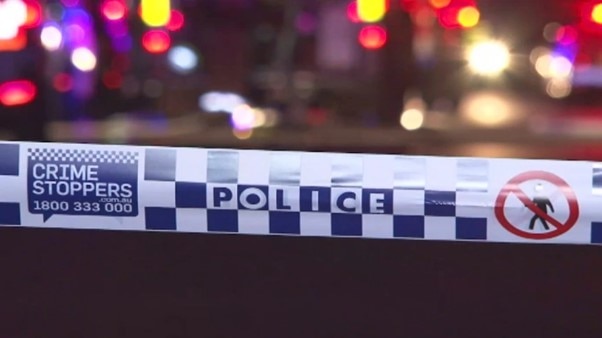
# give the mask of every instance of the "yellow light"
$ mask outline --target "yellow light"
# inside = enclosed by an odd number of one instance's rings
[[[170,0],[141,0],[141,17],[143,21],[147,26],[154,27],[159,27],[167,25],[170,19],[171,11]]]
[[[387,0],[357,0],[357,6],[358,16],[361,22],[372,23],[380,21],[383,19],[387,9]]]
[[[467,96],[459,110],[462,117],[472,123],[486,127],[498,127],[510,124],[521,115],[516,106],[509,97],[506,97],[493,92],[478,92]]]
[[[401,126],[407,130],[417,130],[421,128],[424,122],[424,113],[417,109],[409,109],[401,113],[400,122]]]
[[[233,134],[237,139],[242,140],[247,140],[251,138],[253,134],[253,129],[242,130],[234,129],[232,130]]]
[[[462,27],[467,28],[473,27],[477,25],[479,21],[480,17],[480,13],[477,8],[472,6],[468,6],[463,8],[458,12],[457,19],[458,22]]]
[[[602,24],[602,3],[594,6],[591,13],[591,18],[595,23]]]
[[[445,7],[449,5],[451,1],[452,0],[431,0],[429,1],[431,5],[432,6],[437,9],[440,9]]]

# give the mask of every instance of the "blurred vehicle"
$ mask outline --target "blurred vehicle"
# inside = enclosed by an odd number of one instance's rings
[[[44,132],[46,119],[45,106],[43,102],[44,66],[44,53],[35,38],[35,30],[31,29],[39,25],[41,20],[42,12],[39,2],[32,0],[23,1],[19,0],[3,1],[3,6],[0,12],[0,72],[0,132],[7,134],[11,138],[30,140],[45,140]]]
[[[514,48],[517,43],[528,39],[528,35],[509,34],[502,19],[498,22],[489,21],[493,13],[480,13],[488,7],[482,7],[480,2],[469,0],[429,0],[428,3],[437,23],[429,25],[422,23],[425,10],[416,9],[412,12],[413,20],[417,26],[415,34],[415,56],[420,69],[419,86],[428,110],[456,112],[463,98],[475,90],[492,89],[506,89],[521,81],[524,75],[519,71],[521,59],[513,57]]]
[[[541,47],[535,49],[530,58],[537,72],[542,77],[545,91],[548,96],[557,99],[564,99],[571,104],[594,105],[602,102],[602,56],[602,1],[579,1],[571,8],[574,12],[572,21],[564,25],[554,22],[550,23],[544,27],[543,35],[547,41],[551,42],[552,47],[548,49]]]
[[[34,140],[44,140],[45,110],[40,86],[43,82],[39,75],[43,71],[38,68],[39,62],[30,55],[31,51],[23,52],[0,52],[0,63],[6,66],[0,68],[0,129],[17,139]]]

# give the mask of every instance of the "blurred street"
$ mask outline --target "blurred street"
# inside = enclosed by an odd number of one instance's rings
[[[0,23],[0,79],[0,136],[5,139],[276,149],[319,150],[499,157],[551,158],[601,160],[602,92],[602,43],[602,3],[586,0],[523,1],[467,0],[338,0],[286,1],[254,0],[133,2],[122,0],[105,0],[97,4],[81,0],[6,0],[10,5],[0,11],[11,20]]]
[[[408,131],[397,126],[365,128],[361,126],[346,126],[328,125],[311,128],[294,127],[271,129],[256,129],[250,136],[233,133],[228,123],[220,123],[205,115],[191,114],[169,119],[155,119],[137,115],[118,115],[105,121],[69,122],[55,122],[50,125],[50,137],[52,141],[74,142],[120,143],[238,148],[368,152],[460,156],[538,158],[596,160],[602,160],[602,109],[574,105],[567,108],[548,100],[535,99],[507,92],[482,91],[472,93],[463,100],[457,113],[449,114],[433,111],[426,113],[420,129]]]
[[[548,162],[391,158],[386,163],[354,156],[264,156],[253,152],[193,151],[149,148],[111,149],[103,144],[121,144],[244,149],[602,161],[602,0],[0,0],[0,141],[98,143],[102,146],[3,144],[0,255],[0,338],[176,337],[361,337],[601,337],[602,276],[594,267],[601,264],[602,220],[599,211],[602,187],[600,164],[560,162],[558,174],[543,172]],[[522,224],[506,221],[505,208],[557,231],[515,235]],[[552,197],[549,187],[560,193],[565,210]],[[508,167],[506,178],[489,162]],[[528,179],[533,195],[517,186]]]

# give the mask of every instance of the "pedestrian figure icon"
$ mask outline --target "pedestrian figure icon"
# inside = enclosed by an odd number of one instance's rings
[[[534,187],[535,195],[532,201],[535,206],[545,214],[548,215],[548,206],[554,213],[554,208],[549,198],[545,196],[543,184],[539,183]],[[545,230],[550,230],[546,219],[535,213],[530,222],[529,230],[533,230],[537,220],[539,219]]]
[[[527,171],[512,177],[502,188],[495,202],[495,215],[500,225],[510,233],[527,239],[544,240],[560,236],[571,230],[578,222],[580,215],[580,209],[577,197],[571,186],[561,177],[553,173],[545,171]],[[525,208],[520,208],[518,202]]]

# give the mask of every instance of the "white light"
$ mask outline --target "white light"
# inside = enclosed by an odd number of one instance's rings
[[[240,130],[246,130],[251,129],[255,126],[256,122],[256,117],[255,112],[253,108],[245,104],[240,106],[236,107],[232,113],[231,117],[231,121],[234,128]]]
[[[531,52],[529,58],[530,62],[534,65],[536,64],[537,60],[544,55],[549,54],[550,54],[550,50],[549,49],[545,47],[539,46],[540,47],[535,47]]]
[[[506,125],[512,122],[517,116],[518,109],[507,96],[505,97],[493,92],[472,93],[467,97],[460,108],[461,115],[469,121],[487,127],[496,127]]]
[[[483,75],[492,76],[498,75],[508,67],[510,62],[510,54],[507,46],[500,42],[496,41],[487,41],[476,44],[469,52],[468,57],[469,66],[475,73]]]
[[[542,77],[547,78],[565,78],[570,76],[573,70],[573,66],[571,61],[562,55],[544,54],[537,59],[535,63],[535,69]]]
[[[570,76],[572,69],[572,64],[570,60],[563,56],[558,55],[553,57],[550,65],[551,67],[551,73],[552,77],[557,78],[564,78]]]
[[[421,128],[424,122],[424,114],[421,110],[415,109],[410,109],[403,112],[400,117],[400,123],[402,127],[408,130],[416,130]]]
[[[22,0],[8,0],[0,2],[0,39],[7,40],[15,38],[18,35],[19,29],[26,21],[27,17],[27,6]]]
[[[81,71],[85,72],[92,71],[96,66],[97,61],[96,57],[92,51],[87,48],[83,47],[79,47],[74,50],[71,55],[71,61],[74,66]]]
[[[566,97],[571,93],[572,89],[571,83],[567,79],[563,78],[555,78],[550,80],[547,84],[546,88],[546,92],[550,97],[558,99]]]
[[[198,56],[194,50],[186,46],[174,46],[168,53],[167,55],[169,63],[173,70],[179,73],[185,74],[190,72],[196,68],[198,64]]]
[[[235,93],[223,92],[209,92],[200,96],[199,101],[199,107],[203,110],[210,113],[216,113],[221,112],[228,113],[232,113],[234,109],[246,103],[246,100],[241,96]]]
[[[543,54],[538,57],[535,63],[535,68],[538,73],[539,74],[543,77],[546,78],[551,77],[551,70],[550,72],[552,60],[553,59],[551,54]]]
[[[53,51],[58,50],[61,46],[63,37],[61,31],[57,26],[53,25],[48,25],[43,28],[40,35],[41,42],[45,49],[49,51]]]

